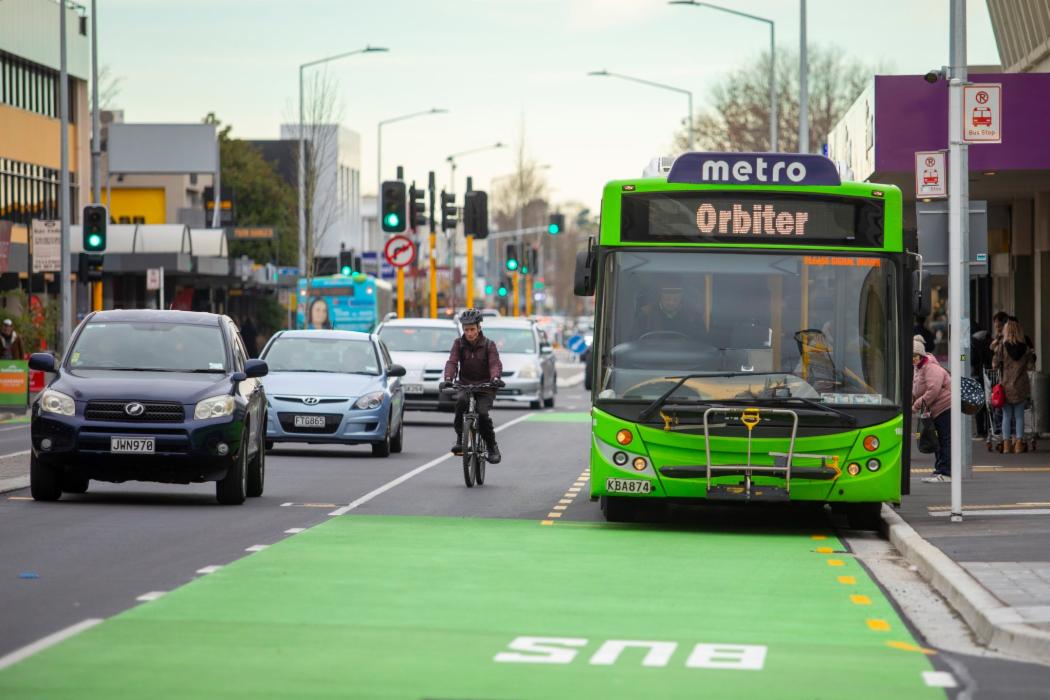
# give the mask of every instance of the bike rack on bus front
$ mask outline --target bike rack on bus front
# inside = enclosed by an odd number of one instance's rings
[[[798,426],[798,413],[789,409],[746,407],[716,406],[707,409],[703,415],[703,422],[706,456],[706,489],[708,499],[729,500],[789,500],[791,479],[792,462]],[[740,415],[740,421],[747,429],[747,458],[745,465],[713,465],[711,455],[710,430],[709,416],[713,413],[720,414],[725,416]],[[751,464],[753,430],[761,421],[763,415],[777,415],[790,416],[792,420],[792,429],[786,459],[783,465],[755,465]],[[760,486],[757,490],[753,488],[752,473],[772,473],[784,472],[785,488],[766,486]],[[739,471],[744,471],[744,486],[724,485],[712,485],[713,471]],[[769,454],[777,458],[783,453]]]

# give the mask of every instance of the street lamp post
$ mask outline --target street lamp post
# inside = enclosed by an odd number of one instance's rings
[[[687,123],[688,147],[690,151],[695,150],[694,137],[693,93],[689,90],[645,79],[638,78],[604,70],[588,72],[588,76],[603,77],[613,77],[654,87],[669,90],[687,95],[688,103]]]
[[[298,137],[298,215],[299,245],[299,274],[308,276],[306,269],[306,230],[305,199],[305,181],[304,92],[303,76],[306,68],[363,53],[386,52],[390,49],[382,47],[374,47],[369,45],[364,48],[331,56],[301,64],[299,68],[299,91],[298,100],[299,114]],[[220,193],[215,192],[216,204],[220,199]]]
[[[437,114],[443,114],[449,111],[443,108],[431,108],[430,110],[420,111],[394,117],[379,121],[377,127],[377,188],[376,192],[377,212],[381,195],[382,173],[382,129],[384,125],[423,116]]]
[[[505,148],[506,144],[499,142],[493,144],[452,154],[446,157],[446,161],[450,164],[450,175],[449,192],[455,193],[455,181],[456,159],[463,156],[477,153],[495,149]]]
[[[776,96],[776,88],[775,73],[776,69],[775,54],[775,23],[769,19],[697,0],[669,0],[669,4],[676,5],[689,5],[708,8],[747,18],[768,24],[770,32],[770,54],[771,60],[769,80],[770,106],[770,150],[774,152],[778,150],[778,114]]]

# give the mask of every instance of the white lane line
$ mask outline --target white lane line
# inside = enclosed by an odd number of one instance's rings
[[[281,507],[289,507],[294,505],[295,504],[291,502],[281,503]]]
[[[0,658],[0,670],[7,668],[47,648],[74,636],[104,621],[98,618],[90,618],[65,628],[11,652]]]
[[[286,530],[283,532],[286,534],[298,534],[305,531],[307,529],[305,528],[290,528]]]
[[[10,427],[0,428],[0,432],[7,432],[15,430],[19,430],[27,428],[31,425],[28,421],[24,423],[16,426]]]
[[[954,677],[951,673],[939,671],[926,671],[922,672],[924,682],[927,686],[941,688],[953,688],[958,686]]]
[[[245,551],[252,552],[256,552],[263,551],[270,546],[266,544],[258,544],[246,548]]]
[[[344,506],[329,513],[330,516],[341,516],[361,506],[419,474],[424,472],[455,456],[450,452],[416,468],[409,472],[387,483]],[[530,418],[535,414],[530,412],[495,428],[494,432],[498,433],[504,430]]]
[[[979,509],[973,510],[963,510],[963,515],[995,516],[1018,515],[1050,515],[1050,509],[999,509],[995,510]],[[930,512],[930,517],[947,517],[951,515],[950,511]]]
[[[167,591],[152,591],[136,597],[136,600],[142,602],[148,602],[153,601],[165,595]]]
[[[0,460],[15,457],[22,456],[30,454],[30,450],[26,449],[28,450],[24,450],[8,454],[0,455]]]
[[[222,568],[222,565],[211,565],[209,566],[203,567],[197,570],[196,573],[201,574],[210,574],[215,572]]]

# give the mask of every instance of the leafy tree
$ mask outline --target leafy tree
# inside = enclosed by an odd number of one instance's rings
[[[219,130],[222,186],[234,189],[236,200],[236,216],[238,226],[245,227],[257,226],[274,228],[275,240],[230,241],[230,253],[232,257],[246,255],[258,261],[271,261],[276,251],[276,262],[281,265],[296,265],[298,261],[298,237],[295,190],[277,174],[272,164],[265,160],[258,149],[248,142],[230,138],[231,125],[222,126],[214,113],[210,113],[203,121],[221,126]]]
[[[769,84],[770,56],[764,52],[757,59],[728,75],[712,89],[710,99],[713,109],[698,113],[694,125],[697,148],[716,151],[764,151],[769,149]],[[847,58],[839,47],[810,46],[808,54],[809,70],[809,128],[811,149],[816,150],[875,73],[875,68]],[[798,146],[799,98],[798,52],[778,50],[776,57],[778,122],[778,150],[784,152],[796,151]],[[687,149],[688,139],[684,128],[674,138],[674,149],[679,152]]]

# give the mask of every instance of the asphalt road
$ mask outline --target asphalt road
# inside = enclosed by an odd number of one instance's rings
[[[0,425],[0,456],[20,452],[28,449],[29,441],[29,425],[27,424]]]
[[[92,482],[90,492],[53,503],[34,503],[25,490],[0,496],[0,560],[4,574],[0,579],[0,657],[86,619],[108,618],[201,577],[204,567],[221,567],[242,558],[259,545],[272,545],[320,523],[334,522],[332,513],[356,516],[429,516],[439,518],[502,519],[547,523],[554,530],[603,522],[597,503],[589,501],[585,487],[589,436],[586,397],[580,389],[562,391],[555,411],[530,412],[511,408],[494,411],[504,463],[489,467],[485,487],[465,489],[458,460],[443,458],[452,439],[449,414],[409,413],[404,453],[385,459],[372,458],[368,447],[333,448],[279,446],[267,456],[266,494],[237,508],[216,505],[213,485],[107,484]],[[823,512],[806,509],[675,509],[665,522],[649,527],[653,537],[729,537],[739,551],[725,561],[724,581],[745,580],[757,563],[748,557],[748,549],[824,531],[834,535],[836,524]],[[928,656],[933,669],[953,674],[960,687],[943,691],[950,697],[1038,697],[1050,684],[1050,669],[996,658],[944,652]],[[613,562],[591,559],[597,582],[603,575],[615,580],[645,572],[619,571]],[[928,646],[921,630],[905,619],[904,635],[913,635],[915,646]],[[811,615],[794,623],[820,635],[822,620]],[[780,599],[776,615],[805,606]],[[890,617],[899,593],[887,588]],[[843,692],[815,697],[842,697],[849,693]],[[847,546],[853,533],[841,533]],[[580,550],[580,557],[597,555]]]

